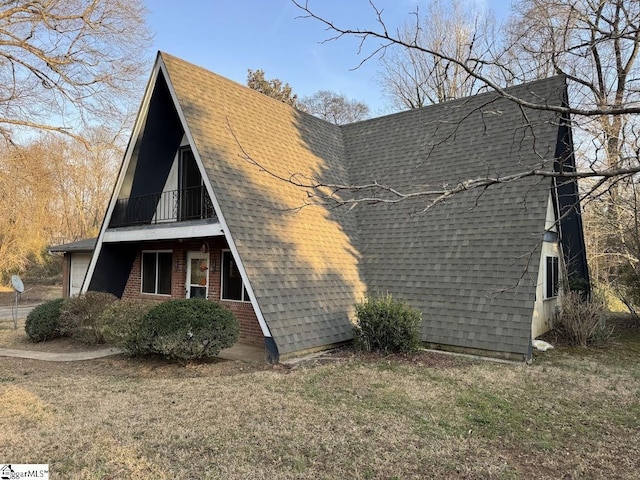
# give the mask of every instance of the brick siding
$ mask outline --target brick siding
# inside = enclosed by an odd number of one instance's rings
[[[123,293],[123,298],[132,299],[143,299],[163,301],[171,299],[185,298],[186,296],[187,252],[200,252],[203,245],[208,246],[209,254],[209,280],[208,300],[217,301],[231,310],[237,319],[240,327],[239,343],[264,346],[264,338],[252,304],[248,302],[228,301],[220,300],[222,250],[229,248],[226,242],[221,236],[202,239],[152,241],[143,243],[136,257]],[[156,295],[141,292],[141,254],[142,250],[147,251],[163,250],[172,252],[172,270],[171,295]]]

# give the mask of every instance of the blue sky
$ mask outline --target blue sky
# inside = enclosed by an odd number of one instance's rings
[[[289,83],[299,96],[310,95],[321,89],[331,90],[367,103],[375,114],[385,113],[386,103],[376,79],[378,66],[374,60],[353,71],[365,54],[358,54],[358,43],[352,38],[321,44],[329,35],[320,23],[314,20],[297,18],[303,13],[288,0],[146,0],[149,11],[149,24],[155,36],[153,46],[155,50],[165,51],[243,84],[246,80],[247,69],[264,69],[267,78],[279,78]],[[338,24],[349,27],[374,27],[374,13],[367,0],[310,0],[311,7]],[[410,19],[409,15],[421,2],[417,0],[376,0],[375,5],[384,10],[383,15],[389,27],[395,27]],[[462,0],[490,8],[500,19],[508,13],[509,0]]]

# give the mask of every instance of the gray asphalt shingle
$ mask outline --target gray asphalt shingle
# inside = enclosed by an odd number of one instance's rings
[[[405,192],[491,175],[507,175],[552,163],[558,137],[557,116],[541,110],[526,110],[492,93],[338,127],[301,112],[212,73],[162,53],[171,82],[195,144],[263,314],[281,354],[349,340],[354,303],[367,293],[390,292],[423,311],[423,341],[521,354],[528,352],[542,234],[551,181],[535,178],[455,195],[423,215],[415,214],[426,205],[423,197],[392,205],[361,203],[353,209],[311,206],[300,209],[308,200],[306,190],[280,179],[296,174],[330,184],[364,184],[376,180]],[[543,98],[558,106],[565,89],[564,78],[557,77],[513,88],[512,94],[531,99]],[[247,161],[245,153],[261,165]]]

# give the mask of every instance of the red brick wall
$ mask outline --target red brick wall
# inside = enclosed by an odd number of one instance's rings
[[[238,320],[240,327],[240,343],[264,346],[264,338],[253,307],[250,302],[222,301],[220,299],[222,250],[228,248],[226,241],[220,237],[213,237],[204,239],[153,241],[143,243],[136,257],[123,293],[123,298],[134,299],[150,299],[162,301],[186,297],[185,285],[187,269],[187,251],[201,251],[202,243],[208,244],[209,256],[209,282],[208,299],[218,301],[232,311]],[[171,290],[171,295],[154,295],[141,292],[141,250],[171,250],[173,267]]]
[[[237,319],[240,326],[240,343],[252,344],[259,346],[264,346],[264,337],[251,303],[247,302],[221,301],[221,303],[230,309],[234,314]]]

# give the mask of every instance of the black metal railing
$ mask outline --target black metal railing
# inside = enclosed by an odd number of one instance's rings
[[[216,217],[211,200],[204,186],[198,186],[183,189],[118,199],[113,212],[109,226],[114,227],[172,222],[201,219],[215,219]]]

